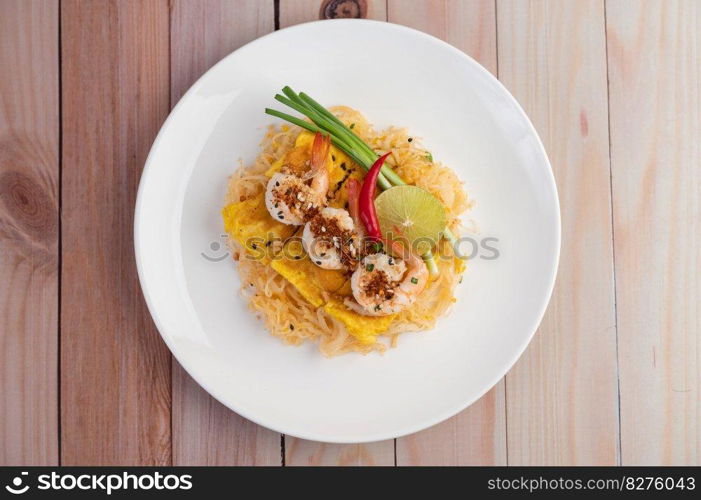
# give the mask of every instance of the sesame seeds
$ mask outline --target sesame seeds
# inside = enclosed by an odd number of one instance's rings
[[[352,229],[344,229],[339,218],[335,216],[324,216],[321,212],[310,220],[310,231],[315,238],[317,243],[322,245],[321,249],[334,256],[337,256],[341,263],[351,269],[354,269],[357,264],[357,256],[353,244],[353,240],[356,236]],[[320,254],[323,258],[326,254]]]
[[[371,297],[383,300],[388,300],[395,296],[394,286],[385,272],[381,270],[371,275],[368,280],[364,283],[363,287],[364,293]]]

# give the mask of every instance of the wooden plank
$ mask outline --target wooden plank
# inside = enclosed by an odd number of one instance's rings
[[[692,0],[667,2],[606,2],[607,21],[611,133],[611,146],[621,397],[622,461],[624,465],[701,465],[701,288],[701,146],[701,3]]]
[[[618,459],[617,379],[607,106],[604,11],[601,1],[501,1],[497,2],[499,71],[500,79],[522,104],[542,138],[554,169],[560,197],[563,233],[558,277],[555,290],[543,322],[526,353],[507,376],[508,460],[511,465],[615,464]]]
[[[279,434],[256,425],[239,416],[215,400],[192,379],[173,358],[173,409],[173,465],[281,465],[281,438]],[[171,106],[175,105],[182,95],[198,77],[224,56],[249,41],[274,30],[273,3],[254,0],[176,0],[172,2],[171,21]]]
[[[496,19],[495,4],[494,0],[388,0],[388,20],[393,23],[405,25],[419,30],[446,41],[469,55],[496,75],[497,71]]]
[[[281,28],[321,19],[346,18],[362,18],[379,20],[383,21],[387,20],[387,8],[385,0],[280,0],[279,24]]]
[[[285,465],[394,465],[394,440],[390,440],[360,445],[355,444],[345,445],[323,443],[308,441],[286,436],[285,441]],[[325,6],[326,2],[317,0],[280,0],[280,11],[279,20],[281,28],[301,23],[320,19],[320,7]],[[386,1],[368,0],[366,17],[371,19],[386,20]],[[331,5],[328,10],[333,16],[342,17],[347,17],[347,12],[355,12],[361,2],[346,2],[345,10],[349,8],[348,4],[357,4],[350,6],[350,11],[341,12],[345,9],[339,5],[343,2],[334,2],[338,9]]]
[[[180,98],[195,81],[207,70],[221,59],[241,46],[274,30],[274,9],[273,2],[254,0],[173,0],[171,7],[171,105],[175,105]]]
[[[214,399],[197,384],[173,358],[173,464],[181,466],[258,465],[277,466],[281,465],[281,435],[251,422],[233,412]]]
[[[503,380],[483,397],[458,415],[426,430],[406,437],[398,438],[396,446],[397,465],[445,466],[466,465],[507,465],[505,390]]]
[[[58,465],[58,382],[57,378],[58,334],[58,199],[59,157],[58,1],[1,0],[0,5],[0,67],[5,68],[0,83],[0,256],[0,405],[0,465]]]
[[[506,423],[504,382],[500,381],[491,391],[465,411],[449,420],[420,433],[396,440],[397,465],[506,465]],[[440,1],[418,0],[390,0],[388,6],[388,20],[420,30],[442,39],[461,49],[495,74],[497,69],[496,17],[494,0],[446,0]]]
[[[395,464],[394,440],[389,440],[363,444],[349,444],[343,445],[311,441],[285,436],[285,451],[286,465],[291,466],[391,466]]]
[[[167,465],[171,462],[170,355],[155,328],[141,296],[133,256],[133,210],[141,170],[153,140],[169,110],[169,16],[167,0],[140,2],[88,2],[65,0],[61,2],[63,135],[62,186],[63,204],[61,306],[61,452],[63,465]]]

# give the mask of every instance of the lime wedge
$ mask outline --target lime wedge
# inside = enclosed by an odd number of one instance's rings
[[[441,232],[446,228],[446,215],[444,207],[439,200],[427,191],[417,186],[401,185],[390,188],[379,195],[375,200],[375,206],[383,236],[408,240],[414,253],[422,255],[431,249],[438,242]]]

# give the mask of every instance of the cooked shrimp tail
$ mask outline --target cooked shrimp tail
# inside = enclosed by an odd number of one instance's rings
[[[311,168],[302,178],[306,181],[312,178],[311,185],[312,190],[320,196],[325,196],[329,188],[329,174],[326,165],[326,160],[328,156],[330,148],[330,140],[328,136],[324,136],[317,131],[312,147],[310,164]]]
[[[427,284],[429,275],[427,267],[422,258],[411,252],[408,247],[396,240],[391,242],[391,248],[393,253],[401,257],[407,265],[407,272],[399,286],[400,289],[413,295],[417,295],[423,291]]]
[[[383,239],[384,244],[391,249],[391,252],[396,256],[405,260],[408,265],[412,262],[416,262],[417,260],[423,262],[420,258],[415,256],[411,252],[404,243],[399,240],[395,240]]]
[[[330,140],[328,135],[324,136],[319,132],[317,132],[313,142],[311,154],[311,165],[310,176],[315,176],[323,169],[325,169],[326,163],[330,148]]]

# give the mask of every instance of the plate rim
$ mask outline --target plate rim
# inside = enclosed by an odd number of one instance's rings
[[[460,413],[480,399],[508,374],[523,354],[540,326],[552,296],[559,268],[562,239],[562,223],[558,190],[551,162],[538,132],[523,108],[502,82],[483,66],[469,55],[445,41],[419,30],[390,22],[366,19],[332,19],[307,22],[277,30],[250,41],[226,55],[201,75],[182,96],[163,122],[146,158],[139,182],[134,211],[134,248],[137,272],[141,290],[148,309],[161,338],[181,366],[208,394],[230,410],[244,418],[275,432],[303,439],[321,442],[343,444],[366,443],[398,438],[430,428]],[[452,52],[474,68],[499,88],[525,121],[526,126],[534,138],[547,167],[548,186],[554,201],[555,237],[554,264],[550,270],[547,289],[534,323],[530,328],[530,333],[518,347],[513,357],[481,393],[464,403],[422,422],[395,432],[364,436],[360,438],[346,437],[333,438],[329,436],[310,433],[289,432],[264,418],[252,415],[227,402],[196,375],[196,367],[191,365],[164,332],[165,328],[157,313],[145,276],[142,262],[140,237],[145,186],[154,169],[153,158],[183,103],[199,88],[203,80],[238,52],[248,50],[267,39],[283,36],[292,31],[305,30],[320,24],[330,22],[341,24],[363,24],[385,30],[396,30],[405,32]]]

